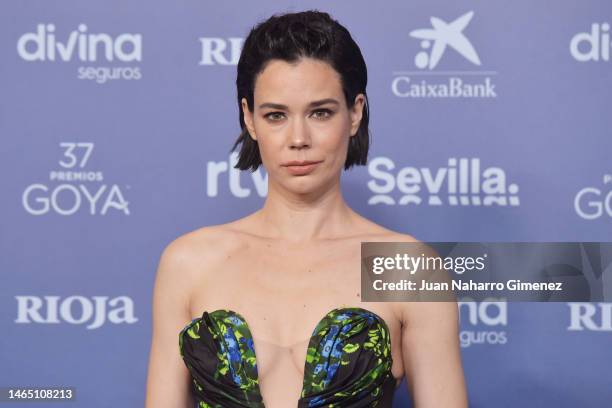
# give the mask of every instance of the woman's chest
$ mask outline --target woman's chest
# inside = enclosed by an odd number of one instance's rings
[[[303,248],[288,247],[281,244],[274,245],[270,244],[249,242],[216,257],[217,261],[212,265],[193,265],[197,272],[193,274],[193,291],[190,296],[192,311],[196,316],[201,312],[201,308],[219,307],[247,309],[250,314],[259,320],[265,318],[269,324],[276,315],[278,323],[286,326],[288,320],[297,316],[308,316],[309,311],[316,313],[313,307],[317,305],[334,305],[345,302],[353,303],[360,300],[361,275],[360,248],[359,244],[347,245],[320,245]]]
[[[392,356],[394,357],[393,372],[397,378],[401,372],[399,333],[400,327],[388,303],[362,303],[360,298],[361,284],[360,246],[349,248],[330,245],[312,250],[305,249],[300,251],[264,246],[253,246],[239,252],[225,254],[221,257],[224,261],[218,265],[209,265],[194,284],[190,305],[192,317],[201,316],[203,312],[224,309],[237,312],[244,318],[253,341],[262,393],[288,393],[294,396],[302,387],[309,343],[315,333],[315,329],[329,312],[340,307],[361,307],[374,312],[386,322],[390,335]],[[284,387],[275,387],[282,383]]]

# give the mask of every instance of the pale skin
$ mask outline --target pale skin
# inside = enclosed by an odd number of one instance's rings
[[[392,231],[370,221],[353,211],[342,198],[340,181],[349,141],[358,131],[365,100],[363,94],[357,95],[353,108],[348,108],[343,95],[339,74],[327,63],[304,57],[297,65],[278,60],[270,62],[256,80],[253,112],[249,111],[245,98],[242,102],[246,125],[251,137],[257,141],[268,176],[268,194],[262,209],[233,222],[200,228],[177,238],[164,249],[159,261],[153,297],[153,331],[147,379],[146,408],[192,407],[190,375],[179,353],[178,334],[183,327],[206,310],[229,309],[240,313],[247,321],[254,339],[261,393],[267,408],[284,408],[296,405],[301,391],[307,344],[314,328],[325,314],[336,307],[357,306],[373,311],[385,320],[391,334],[392,373],[398,384],[405,375],[415,408],[443,407],[464,408],[468,405],[458,337],[458,310],[455,302],[360,302],[360,243],[366,241],[416,242],[412,236]],[[323,160],[312,173],[293,176],[282,164],[291,160]],[[314,106],[313,101],[328,101]]]

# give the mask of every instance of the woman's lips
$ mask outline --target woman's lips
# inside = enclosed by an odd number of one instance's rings
[[[301,164],[291,164],[283,166],[286,167],[289,173],[293,175],[305,175],[310,173],[322,162],[307,162],[309,163]]]

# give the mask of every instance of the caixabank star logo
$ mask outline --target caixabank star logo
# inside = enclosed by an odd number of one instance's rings
[[[466,33],[469,25],[474,17],[474,11],[469,11],[448,22],[437,16],[430,17],[430,27],[412,29],[407,35],[412,39],[407,48],[414,49],[418,41],[418,49],[414,52],[413,65],[417,70],[411,69],[394,71],[391,88],[394,95],[403,98],[429,99],[434,98],[497,98],[498,94],[493,78],[498,72],[493,70],[483,70],[481,58],[473,42]],[[454,53],[456,58],[450,59],[448,53]]]

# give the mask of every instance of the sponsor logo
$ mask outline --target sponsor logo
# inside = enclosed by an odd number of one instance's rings
[[[88,211],[90,215],[105,215],[113,210],[126,215],[130,214],[129,208],[122,189],[119,185],[106,183],[102,171],[84,170],[90,158],[95,144],[82,142],[78,143],[64,142],[59,144],[63,151],[63,156],[58,163],[61,169],[49,171],[49,181],[45,183],[34,183],[27,186],[22,195],[22,205],[29,214],[36,215],[45,215],[51,213],[67,216],[72,215],[80,211]]]
[[[519,188],[516,183],[508,183],[505,170],[499,167],[490,167],[482,168],[480,158],[449,158],[447,167],[439,168],[434,170],[428,167],[406,167],[398,168],[392,159],[385,157],[375,157],[368,163],[368,173],[372,179],[366,184],[373,195],[368,200],[369,205],[383,204],[392,205],[425,204],[436,206],[447,204],[453,206],[490,206],[494,205],[503,206],[519,206],[520,202],[518,194]]]
[[[602,179],[603,181],[603,188],[593,186],[585,187],[578,191],[574,198],[574,208],[577,214],[582,218],[588,220],[594,220],[606,216],[612,218],[612,174],[605,174]]]
[[[567,304],[570,309],[570,323],[566,330],[570,331],[597,331],[612,332],[612,303],[600,303],[578,302],[571,302]]]
[[[134,314],[134,302],[129,296],[120,296],[112,298],[108,296],[94,296],[90,298],[76,295],[63,298],[56,296],[15,296],[17,303],[17,317],[14,323],[23,324],[59,324],[66,323],[76,325],[85,325],[88,330],[100,328],[107,322],[114,324],[134,324],[139,320]]]
[[[414,57],[414,65],[419,71],[396,71],[391,86],[393,94],[398,97],[413,98],[496,98],[497,94],[494,81],[490,78],[498,73],[494,71],[468,70],[440,71],[438,69],[445,56],[451,50],[461,57],[464,62],[469,67],[482,65],[480,57],[474,45],[467,36],[465,32],[474,15],[474,11],[469,11],[449,23],[438,17],[430,17],[431,27],[412,30],[408,35],[419,41],[420,49]],[[456,66],[461,69],[461,65]]]
[[[432,28],[420,29],[414,30],[410,32],[410,36],[417,39],[421,39],[421,48],[428,50],[419,52],[415,57],[415,65],[421,69],[431,69],[435,68],[447,49],[451,48],[458,52],[463,57],[474,64],[480,66],[481,64],[479,56],[468,38],[464,35],[463,31],[469,23],[472,18],[474,13],[470,11],[450,23],[448,23],[437,17],[431,17]]]
[[[508,319],[507,302],[503,299],[491,299],[481,302],[477,302],[470,300],[463,300],[458,302],[459,314],[462,329],[459,334],[460,344],[463,348],[481,344],[498,345],[502,345],[508,343],[508,336],[505,328],[507,325]]]
[[[592,23],[590,32],[580,32],[573,36],[569,45],[570,53],[574,59],[581,62],[600,61],[610,61],[610,49],[612,46],[612,42],[610,38],[610,23]]]
[[[244,172],[233,167],[238,163],[238,153],[233,151],[227,161],[211,161],[207,163],[206,190],[207,197],[216,197],[219,193],[219,189],[222,184],[226,184],[229,188],[230,194],[235,197],[242,198],[249,197],[253,191],[260,197],[265,197],[267,194],[267,174],[262,170],[263,166],[261,166],[254,172]],[[252,188],[246,187],[243,184],[242,177],[243,173],[249,174]]]
[[[17,42],[17,53],[25,61],[34,63],[41,62],[49,63],[62,62],[66,63],[74,61],[86,62],[92,65],[80,65],[77,69],[77,79],[92,80],[101,84],[111,80],[139,80],[142,76],[140,66],[100,66],[100,62],[117,64],[134,63],[140,63],[142,59],[142,34],[123,33],[115,36],[105,33],[90,33],[86,24],[79,24],[78,28],[66,35],[57,31],[55,24],[38,24],[35,32],[28,32],[20,36]]]
[[[199,38],[201,54],[199,65],[237,65],[239,60],[240,55],[244,40],[243,38],[233,37],[226,39],[222,38],[202,37]]]

